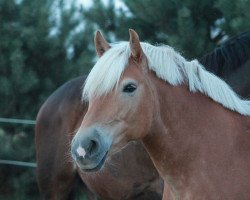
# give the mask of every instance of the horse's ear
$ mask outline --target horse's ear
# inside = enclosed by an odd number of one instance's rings
[[[133,29],[129,29],[130,39],[129,43],[130,43],[131,54],[133,58],[137,61],[141,61],[141,60],[143,53],[140,43],[140,40],[138,35]]]
[[[102,35],[100,31],[97,31],[95,35],[94,41],[95,45],[96,52],[99,57],[101,57],[110,47],[109,43],[108,43]]]

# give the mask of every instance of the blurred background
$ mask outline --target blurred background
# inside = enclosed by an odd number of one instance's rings
[[[24,123],[17,123],[14,119],[23,119],[34,120],[41,105],[54,90],[67,81],[75,77],[88,73],[96,60],[93,42],[94,32],[99,29],[103,32],[106,38],[111,42],[123,40],[128,40],[128,28],[133,28],[139,33],[141,40],[156,44],[164,43],[172,46],[188,59],[199,58],[215,48],[229,37],[250,29],[250,0],[204,0],[200,1],[190,0],[78,0],[0,0],[0,118],[8,118],[0,122],[0,159],[5,160],[23,161],[35,164],[34,131],[34,121],[21,121]],[[35,167],[29,167],[0,164],[0,199],[14,199],[23,200],[40,198],[35,177]]]

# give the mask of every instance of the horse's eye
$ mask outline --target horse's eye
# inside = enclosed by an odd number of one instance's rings
[[[138,87],[134,84],[132,83],[128,83],[130,84],[125,85],[123,89],[123,92],[127,93],[131,93],[135,91],[137,88]]]

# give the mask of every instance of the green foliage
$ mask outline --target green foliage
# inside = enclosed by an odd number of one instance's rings
[[[168,44],[183,53],[186,58],[194,58],[202,56],[206,52],[210,51],[215,48],[222,39],[224,35],[231,36],[239,33],[245,31],[250,28],[249,23],[249,13],[250,5],[249,0],[232,1],[222,0],[206,0],[197,2],[193,0],[177,0],[173,1],[159,0],[155,1],[145,0],[121,0],[126,5],[127,9],[116,9],[112,0],[106,5],[100,0],[95,0],[93,6],[89,9],[84,9],[83,14],[86,20],[97,25],[106,35],[112,41],[114,34],[118,40],[128,40],[128,28],[133,28],[139,33],[142,40],[154,43],[163,43]],[[216,36],[211,36],[215,29],[219,30]]]
[[[63,83],[72,78],[86,73],[92,64],[93,49],[89,45],[90,38],[92,39],[92,26],[90,25],[83,30],[75,31],[83,19],[74,17],[78,10],[74,5],[66,9],[63,1],[60,1],[58,7],[54,7],[56,1],[49,0],[43,1],[23,0],[19,1],[13,0],[0,0],[0,94],[1,98],[0,111],[0,117],[35,119],[37,113],[41,105],[52,92]],[[5,159],[31,162],[35,162],[34,131],[33,127],[29,128],[25,126],[0,124],[2,129],[0,136],[0,159]],[[35,169],[4,165],[0,165],[0,199],[38,199],[38,191],[35,178]],[[59,15],[61,20],[55,17]]]
[[[16,199],[22,200],[31,199],[38,199],[38,189],[35,183],[35,169],[31,168],[27,168],[5,165],[0,165],[0,199],[11,199],[9,200]],[[24,161],[35,162],[34,157],[34,153],[35,149],[34,147],[34,143],[29,140],[34,140],[34,135],[30,135],[25,132],[20,132],[16,134],[12,135],[8,134],[2,129],[0,129],[0,158],[8,160],[20,160]],[[29,132],[31,131],[24,127],[22,129]]]
[[[61,12],[61,20],[62,22],[58,28],[58,33],[54,35],[50,34],[55,22],[50,20],[49,17],[52,3],[39,1],[23,0],[19,5],[13,0],[1,0],[0,18],[1,22],[0,33],[1,40],[0,49],[0,93],[2,101],[0,106],[1,114],[6,117],[18,117],[35,118],[37,112],[39,107],[46,97],[60,85],[71,78],[81,74],[90,67],[92,51],[88,49],[89,37],[88,31],[92,28],[90,25],[85,32],[81,31],[82,36],[87,36],[79,38],[80,33],[75,34],[73,39],[69,37],[73,35],[72,31],[80,24],[79,19],[74,19],[75,7],[70,7],[72,8],[64,11],[63,6],[59,8]],[[76,50],[74,55],[69,60],[67,51],[70,45]]]
[[[222,29],[229,33],[233,35],[237,34],[240,31],[249,29],[250,27],[249,23],[250,17],[249,8],[250,10],[250,0],[242,0],[232,1],[228,2],[227,0],[218,0],[215,5],[222,12],[226,22],[221,25]]]

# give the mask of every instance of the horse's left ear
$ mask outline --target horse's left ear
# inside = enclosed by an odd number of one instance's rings
[[[97,31],[95,35],[94,41],[97,55],[100,57],[110,48],[110,45],[109,44],[102,35],[100,31]]]
[[[140,40],[138,35],[133,29],[129,29],[130,38],[129,45],[130,43],[131,54],[134,59],[138,62],[141,61],[143,55],[143,51],[140,44]]]

